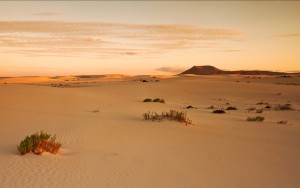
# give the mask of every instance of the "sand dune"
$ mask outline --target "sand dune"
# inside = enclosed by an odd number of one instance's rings
[[[0,144],[0,181],[1,187],[119,187],[145,188],[188,187],[249,187],[295,188],[300,186],[300,152],[299,148],[300,142],[300,90],[298,85],[279,85],[273,83],[300,83],[300,77],[286,78],[253,78],[229,76],[203,76],[189,77],[183,76],[168,78],[145,76],[133,77],[110,75],[106,77],[82,78],[78,81],[64,81],[75,79],[75,77],[50,78],[46,77],[10,78],[0,79],[0,136],[2,140]],[[45,154],[41,156],[30,154],[19,156],[16,146],[24,137],[41,130],[55,134],[63,144],[58,155]],[[149,110],[159,112],[171,109],[186,111],[195,126],[189,126],[171,121],[155,122],[142,120],[142,113]],[[265,110],[260,114],[246,110],[251,107],[264,108],[259,101],[273,105],[291,103],[296,110],[286,111]],[[212,109],[206,109],[210,106],[220,107],[236,106],[238,111],[229,111],[225,114],[211,114]],[[49,84],[76,82],[81,82],[90,87],[54,88]],[[142,103],[143,98],[165,98],[166,103]],[[247,122],[246,117],[260,115],[266,118],[264,122]],[[160,82],[143,83],[137,80],[141,78],[150,80],[159,78]],[[281,120],[289,121],[286,125],[276,123]],[[193,105],[198,109],[184,109],[189,105]],[[115,82],[107,78],[118,78]]]

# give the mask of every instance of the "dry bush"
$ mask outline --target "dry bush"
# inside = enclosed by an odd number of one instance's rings
[[[56,154],[59,150],[61,146],[61,143],[55,141],[56,139],[56,135],[52,136],[50,134],[44,133],[42,130],[40,133],[36,133],[30,136],[28,136],[22,141],[20,143],[17,147],[17,148],[21,155],[23,155],[30,152],[31,151],[39,155],[46,151],[47,152],[49,152],[53,154]]]
[[[152,102],[152,99],[148,98],[147,98],[142,101],[144,102]]]
[[[261,102],[257,103],[257,105],[269,105],[269,103],[264,102]]]
[[[230,106],[225,109],[227,110],[237,110],[237,108],[232,106]]]
[[[50,140],[48,141],[42,141],[35,150],[36,151],[43,151],[41,152],[45,151],[53,154],[57,154],[61,146],[61,143],[55,142],[55,140]]]
[[[156,98],[152,100],[153,99],[147,98],[142,101],[144,102],[156,102],[165,103],[165,100],[164,99]]]
[[[153,102],[160,102],[160,99],[159,98],[155,98],[154,100],[153,98]]]
[[[279,111],[288,110],[295,110],[292,106],[291,104],[286,104],[282,105],[278,104],[278,105],[274,107],[274,109]]]
[[[265,106],[265,109],[269,109],[273,108],[269,105]]]
[[[249,117],[248,116],[247,121],[256,121],[260,122],[264,121],[265,118],[261,116],[257,116],[255,117]]]
[[[282,121],[278,121],[277,124],[287,124],[288,122],[289,121],[285,121],[281,120]]]
[[[190,105],[185,108],[187,109],[198,109],[198,108]]]
[[[161,103],[165,103],[165,100],[164,99],[160,99],[159,103],[160,102]]]
[[[171,111],[163,112],[160,114],[159,114],[156,112],[152,112],[148,111],[148,112],[143,114],[143,117],[145,120],[160,121],[167,119],[168,120],[174,120],[183,123],[187,124],[185,125],[191,124],[192,126],[192,121],[187,117],[187,113],[185,112],[173,110],[169,110]]]
[[[225,112],[224,110],[215,110],[211,113],[222,114],[226,113]]]

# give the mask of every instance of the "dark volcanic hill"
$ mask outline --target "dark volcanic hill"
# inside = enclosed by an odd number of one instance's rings
[[[182,74],[190,74],[203,75],[220,74],[224,74],[224,71],[221,70],[216,68],[217,67],[207,65],[205,66],[194,66],[191,68],[181,73]]]
[[[182,74],[188,74],[201,75],[205,75],[224,74],[232,74],[251,75],[279,75],[286,74],[288,73],[280,72],[265,71],[257,70],[250,70],[228,71],[224,71],[217,68],[213,66],[207,65],[203,66],[194,66],[191,68],[181,73]]]

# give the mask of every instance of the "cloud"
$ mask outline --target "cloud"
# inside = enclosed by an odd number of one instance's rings
[[[184,67],[170,67],[164,66],[166,67],[161,67],[156,69],[156,70],[165,72],[174,73],[180,73],[188,69]]]
[[[222,50],[220,51],[227,52],[239,52],[243,50],[237,49],[224,49],[226,50]]]
[[[60,13],[52,12],[37,12],[39,13],[35,13],[31,15],[38,16],[53,16],[62,15]]]
[[[300,33],[292,33],[290,34],[278,35],[278,37],[300,37]]]
[[[62,56],[76,56],[80,55],[101,56],[112,56],[117,55],[126,56],[149,55],[190,48],[213,48],[219,44],[215,41],[230,40],[237,40],[242,34],[238,31],[233,29],[217,28],[208,28],[189,25],[174,25],[162,24],[158,25],[152,24],[137,24],[115,23],[93,22],[66,22],[44,21],[0,21],[0,53],[18,53],[39,56],[49,55]],[[37,13],[40,15],[53,15],[53,13]]]

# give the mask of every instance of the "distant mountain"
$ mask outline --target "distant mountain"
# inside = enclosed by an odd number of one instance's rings
[[[203,66],[194,66],[191,68],[179,74],[187,74],[202,75],[206,75],[225,74],[231,74],[250,75],[278,75],[287,74],[289,73],[279,72],[268,71],[254,70],[248,70],[230,71],[224,71],[217,68],[213,66],[207,65]]]
[[[221,70],[213,66],[205,65],[207,66],[194,66],[191,68],[181,73],[182,74],[188,74],[203,75],[220,74],[224,74],[224,71]]]

